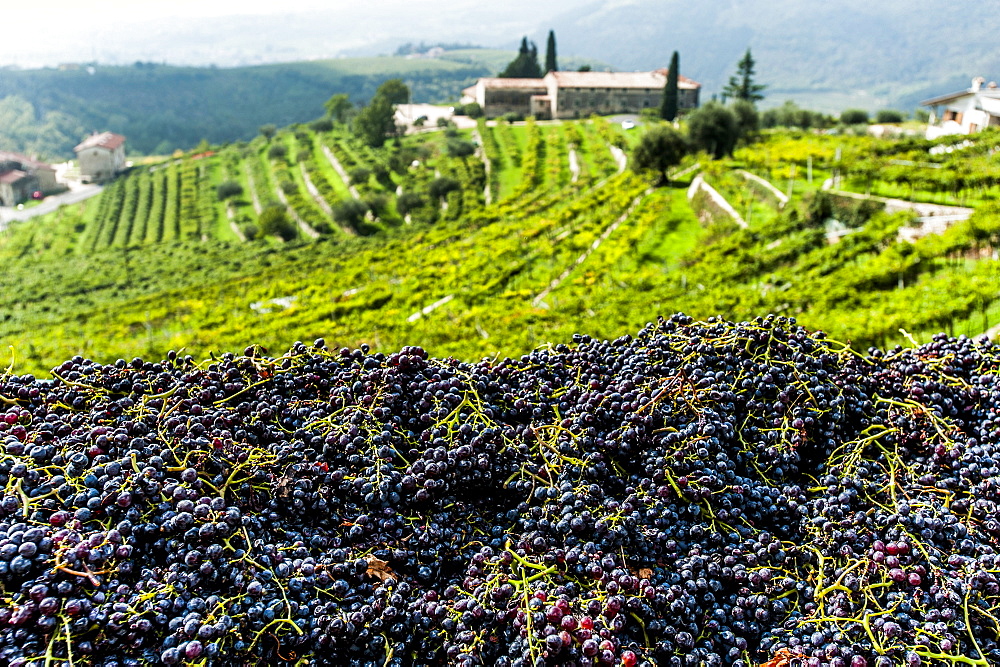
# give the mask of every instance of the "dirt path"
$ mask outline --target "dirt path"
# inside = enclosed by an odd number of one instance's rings
[[[490,180],[492,167],[491,162],[486,154],[482,137],[477,127],[473,132],[472,135],[476,145],[476,156],[483,162],[485,171],[486,180],[486,184],[484,188],[484,201],[487,206],[492,203],[492,194],[490,186]]]
[[[579,179],[580,171],[579,159],[575,149],[570,149],[568,155],[569,165],[569,169],[571,173],[571,182],[574,183]]]
[[[295,221],[302,232],[313,239],[319,238],[320,234],[299,216],[292,206],[289,205],[286,195],[279,185],[275,190],[277,197],[286,208],[289,214]]]
[[[328,216],[332,217],[333,213],[332,208],[326,200],[321,195],[309,176],[305,163],[300,163],[300,168],[305,185],[307,190],[317,204]]]
[[[627,157],[623,149],[613,145],[609,145],[609,148],[614,158],[618,165],[618,173],[624,172],[627,167]]]
[[[330,149],[325,144],[322,148],[325,156],[346,185],[353,198],[357,199],[361,199],[360,194],[356,187],[351,184],[351,181],[345,169]]]
[[[262,213],[263,208],[259,199],[256,186],[251,172],[248,169],[246,173],[249,186],[253,208],[258,216]]]

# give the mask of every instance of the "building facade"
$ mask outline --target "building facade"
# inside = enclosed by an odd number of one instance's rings
[[[972,134],[988,127],[1000,127],[1000,89],[994,81],[985,86],[983,77],[974,78],[969,89],[929,99],[921,102],[922,106],[930,107],[931,111],[926,136],[929,139],[951,134]]]
[[[475,85],[463,91],[465,102],[478,102],[487,117],[495,117],[511,113],[543,119],[568,119],[585,117],[594,114],[637,113],[647,108],[659,108],[667,76],[667,69],[648,72],[550,72],[540,79],[481,78]],[[701,84],[680,75],[678,85],[679,96],[678,105],[681,110],[697,109]]]
[[[21,203],[39,194],[48,194],[59,189],[55,175],[55,171],[50,165],[17,153],[0,151],[0,206],[13,206]]]
[[[126,168],[125,152],[125,137],[111,132],[95,133],[75,147],[81,182],[99,182],[109,180]]]

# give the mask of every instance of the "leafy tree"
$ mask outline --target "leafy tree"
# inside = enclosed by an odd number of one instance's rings
[[[845,125],[866,124],[869,122],[869,116],[868,112],[862,109],[848,109],[841,112],[840,118],[840,122]]]
[[[400,104],[408,102],[410,95],[410,90],[401,79],[397,78],[387,80],[380,85],[376,94],[385,98],[392,104]]]
[[[273,124],[266,124],[259,127],[259,133],[264,136],[267,141],[271,140],[275,134],[277,130],[276,126]]]
[[[538,61],[537,47],[532,41],[530,44],[526,37],[523,37],[518,54],[498,76],[502,78],[539,78],[544,76]]]
[[[755,62],[748,47],[744,57],[737,63],[737,73],[732,76],[722,92],[723,99],[744,100],[755,103],[765,98],[761,93],[766,87],[766,85],[754,83],[754,70]]]
[[[358,113],[353,122],[353,131],[368,145],[372,147],[381,147],[385,142],[387,137],[396,135],[399,131],[395,123],[395,105],[408,99],[409,95],[409,88],[399,79],[390,79],[381,84],[370,102]]]
[[[756,108],[753,103],[746,100],[737,100],[731,108],[736,118],[737,124],[738,140],[751,141],[759,131],[760,127],[760,116]]]
[[[558,71],[557,60],[555,35],[553,30],[550,30],[548,35],[545,59],[545,72]]]
[[[670,126],[658,126],[645,133],[632,153],[632,169],[637,172],[648,171],[656,171],[659,175],[659,185],[668,182],[667,170],[680,163],[689,150],[688,142],[682,134]]]
[[[671,121],[675,120],[677,116],[679,103],[679,55],[677,51],[674,51],[671,58],[662,100],[661,111],[661,115],[664,120]]]
[[[352,126],[354,133],[360,137],[366,144],[372,147],[378,147],[383,145],[388,135],[395,133],[394,112],[394,105],[383,97],[376,95],[369,104],[362,109],[355,118]]]
[[[262,211],[258,220],[260,230],[262,234],[267,235],[276,236],[286,241],[293,239],[296,235],[296,227],[289,217],[287,211],[284,206],[275,204],[269,206]]]
[[[339,93],[332,96],[324,105],[326,111],[328,116],[340,123],[345,122],[348,114],[354,105],[350,102],[349,96],[345,93]]]
[[[707,152],[715,158],[719,159],[731,153],[739,137],[737,115],[730,109],[716,102],[712,101],[688,115],[688,132],[691,143],[699,149]]]
[[[587,72],[592,71],[592,66],[588,64],[584,64],[579,67],[577,71],[580,72]]]

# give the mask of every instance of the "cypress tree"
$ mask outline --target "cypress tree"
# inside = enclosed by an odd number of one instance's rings
[[[540,78],[544,75],[538,61],[538,52],[537,47],[533,42],[529,42],[524,36],[517,56],[498,76],[502,78]]]
[[[554,31],[550,30],[548,36],[545,60],[545,72],[558,71],[556,51],[556,45]]]
[[[679,103],[679,54],[675,50],[672,55],[663,94],[663,98],[661,110],[661,117],[668,121],[672,121],[676,119],[678,113]]]

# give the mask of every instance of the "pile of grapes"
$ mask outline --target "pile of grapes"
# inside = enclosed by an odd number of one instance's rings
[[[173,353],[157,364],[136,359],[104,366],[78,357],[54,368],[52,380],[0,375],[0,666],[181,664],[214,665],[595,665],[867,667],[1000,664],[1000,450],[1000,349],[987,342],[940,337],[920,348],[861,354],[774,316],[738,324],[676,315],[612,342],[582,337],[514,359],[462,363],[409,346],[389,355],[299,343],[278,359],[253,348],[199,364]]]

